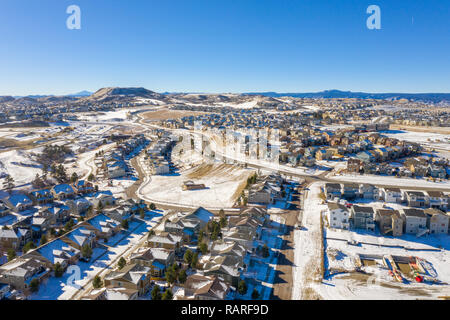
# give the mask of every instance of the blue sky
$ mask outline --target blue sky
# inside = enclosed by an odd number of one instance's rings
[[[0,0],[0,95],[53,94],[64,94],[87,90],[94,91],[103,86],[143,86],[154,91],[201,92],[242,92],[257,91],[306,92],[333,89],[373,92],[450,92],[450,0],[369,0],[131,0]],[[67,30],[66,25],[66,8],[74,3],[81,8],[81,30]],[[382,30],[368,30],[366,9],[371,3],[381,7]]]

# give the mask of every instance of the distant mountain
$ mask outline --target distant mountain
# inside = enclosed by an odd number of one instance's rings
[[[11,101],[15,100],[15,98],[11,96],[0,96],[0,103],[10,102]]]
[[[450,93],[377,93],[371,93],[357,92],[334,90],[326,90],[326,91],[311,93],[288,93],[266,92],[257,92],[245,93],[242,95],[259,95],[271,97],[281,97],[286,96],[300,98],[347,98],[370,99],[396,100],[405,99],[419,101],[439,102],[444,101],[450,101]]]
[[[100,89],[91,95],[85,98],[87,100],[95,101],[99,102],[127,100],[134,100],[138,98],[145,99],[150,99],[163,100],[167,97],[165,95],[151,91],[147,89],[141,87],[137,88],[128,88],[110,87]]]
[[[93,92],[86,91],[82,91],[77,93],[67,95],[67,96],[72,97],[85,97],[89,96],[93,94]]]

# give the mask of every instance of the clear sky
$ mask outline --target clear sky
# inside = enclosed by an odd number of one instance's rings
[[[444,0],[168,0],[0,0],[0,95],[65,94],[86,90],[93,91],[106,86],[142,86],[154,91],[189,92],[245,92],[254,91],[307,92],[334,89],[373,92],[450,92],[450,1]],[[381,8],[381,30],[370,30],[366,27],[367,7],[374,4]],[[74,3],[81,8],[81,30],[68,30],[66,8]]]

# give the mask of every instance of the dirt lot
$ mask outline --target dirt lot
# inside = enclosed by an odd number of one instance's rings
[[[153,111],[147,112],[142,114],[142,117],[147,120],[152,120],[157,121],[161,120],[178,119],[187,116],[194,116],[198,115],[205,114],[204,112],[200,112],[184,110],[157,109],[159,110],[155,111]]]

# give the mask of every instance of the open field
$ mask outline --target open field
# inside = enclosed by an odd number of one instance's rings
[[[187,116],[194,116],[198,115],[205,114],[205,112],[201,112],[184,110],[173,110],[167,109],[163,108],[165,109],[160,109],[153,111],[147,112],[142,114],[142,117],[146,120],[151,120],[156,121],[160,120],[177,119]]]
[[[174,175],[152,176],[150,182],[142,190],[142,194],[147,198],[156,202],[164,202],[190,206],[200,206],[212,208],[223,208],[232,207],[235,201],[236,190],[240,187],[242,181],[246,181],[249,175],[253,174],[253,170],[245,169],[235,166],[223,164],[216,164],[212,165],[202,165],[181,173],[180,175]],[[183,182],[190,180],[197,184],[205,184],[207,189],[191,191],[182,191]]]
[[[450,133],[450,127],[433,127],[415,126],[401,125],[395,124],[391,124],[390,127],[391,130],[404,130],[416,132],[433,133],[449,135]]]
[[[321,218],[321,211],[326,207],[320,203],[323,201],[319,198],[321,183],[319,182],[311,185],[305,196],[304,204],[304,208],[302,216],[302,222],[303,230],[294,230],[294,236],[295,250],[294,255],[293,284],[292,299],[297,300],[313,300],[321,298],[313,286],[318,280],[320,283],[322,276],[322,262],[323,258],[322,243]]]
[[[396,130],[384,131],[383,134],[389,137],[398,139],[406,141],[419,143],[425,147],[434,148],[450,151],[450,129],[442,128],[444,131],[448,130],[448,132],[435,133],[423,131],[407,130],[409,131],[401,130],[403,131]],[[421,127],[416,127],[419,129]]]

